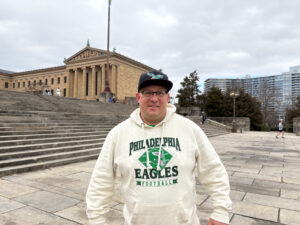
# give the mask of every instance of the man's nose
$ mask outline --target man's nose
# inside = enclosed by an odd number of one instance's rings
[[[157,93],[154,92],[151,97],[150,99],[153,101],[158,100],[158,98]]]

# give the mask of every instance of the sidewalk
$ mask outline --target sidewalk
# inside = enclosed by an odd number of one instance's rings
[[[292,134],[286,134],[286,138],[275,139],[276,132],[248,132],[241,134],[231,134],[210,138],[221,158],[230,176],[231,196],[233,203],[233,210],[231,216],[231,225],[278,225],[283,224],[296,225],[300,223],[300,138]],[[14,175],[0,178],[0,225],[65,225],[88,224],[85,212],[85,194],[95,161],[91,161],[63,166],[40,171]],[[198,213],[202,225],[206,225],[209,216],[211,212],[211,205],[209,197],[198,183],[197,188],[198,197],[197,201],[198,207]],[[118,190],[110,206],[111,210],[108,216],[109,225],[122,225],[122,200],[118,195]]]

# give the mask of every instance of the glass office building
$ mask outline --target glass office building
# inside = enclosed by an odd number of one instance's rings
[[[289,72],[285,72],[279,75],[265,76],[258,77],[252,78],[248,76],[244,78],[240,79],[209,79],[205,80],[205,92],[207,92],[210,88],[214,87],[218,87],[224,92],[228,89],[232,90],[235,89],[244,88],[245,92],[258,99],[262,103],[262,107],[264,107],[263,103],[267,102],[269,111],[277,112],[279,116],[284,117],[286,107],[291,106],[296,100],[299,95],[300,97],[300,66],[295,66],[290,68]]]

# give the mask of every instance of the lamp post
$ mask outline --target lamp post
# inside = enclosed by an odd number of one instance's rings
[[[236,91],[231,91],[230,94],[231,97],[233,97],[233,116],[232,131],[235,132],[237,131],[237,128],[236,117],[235,113],[236,115],[235,110],[235,100],[237,96],[238,98],[239,93]]]
[[[104,93],[110,94],[111,92],[109,85],[109,62],[110,54],[109,50],[110,38],[110,14],[111,0],[109,0],[108,7],[108,22],[107,39],[107,58],[106,71],[105,88]]]
[[[103,102],[109,102],[109,100],[112,96],[111,90],[109,84],[109,77],[110,75],[109,70],[110,64],[109,66],[110,51],[109,53],[110,35],[110,14],[111,0],[108,0],[108,21],[107,38],[107,43],[106,64],[105,83],[105,88],[101,94],[100,92],[99,100]],[[105,71],[105,68],[103,68],[104,69]]]

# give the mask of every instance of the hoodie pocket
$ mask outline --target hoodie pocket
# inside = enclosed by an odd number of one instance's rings
[[[136,203],[134,208],[132,217],[131,222],[132,225],[163,225],[187,225],[190,220],[185,212],[182,202],[174,202],[170,203],[162,203],[158,204],[146,203]]]

